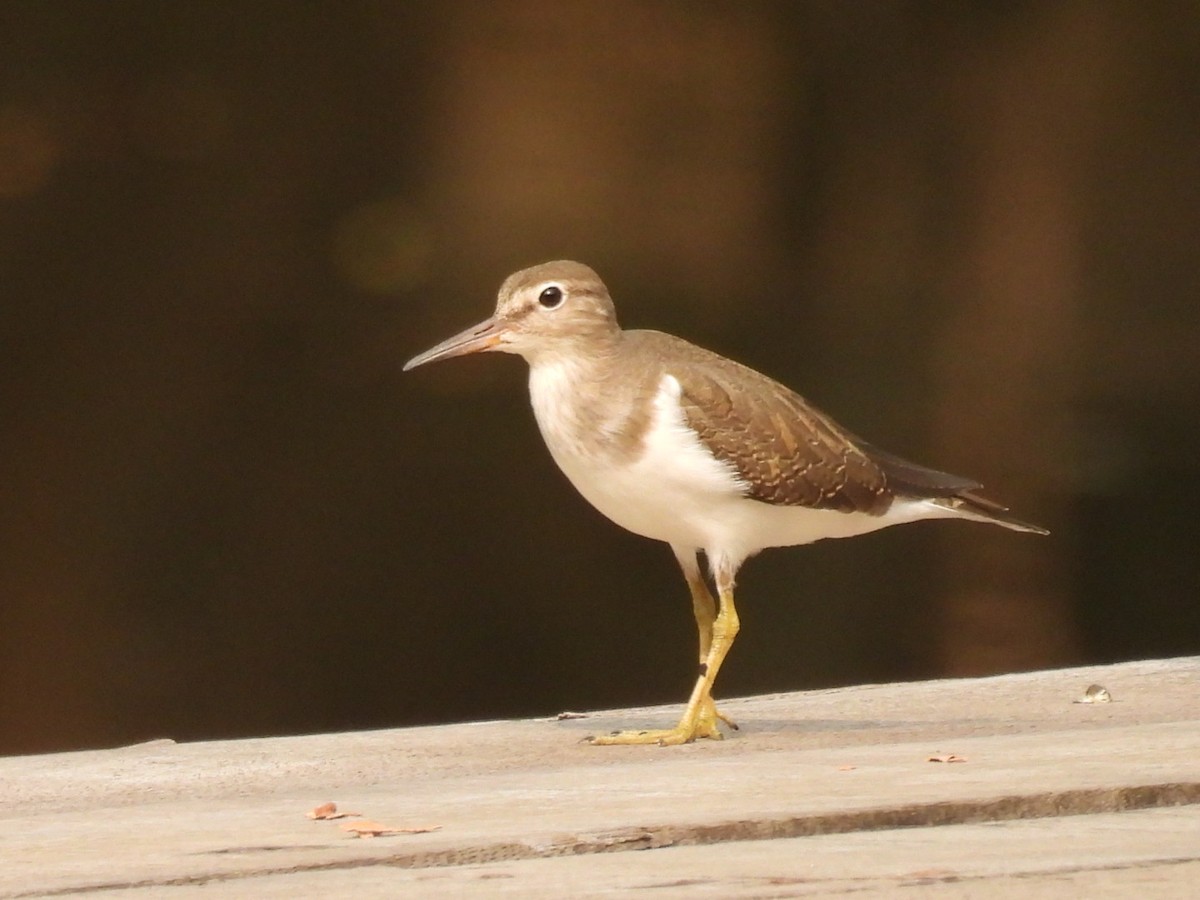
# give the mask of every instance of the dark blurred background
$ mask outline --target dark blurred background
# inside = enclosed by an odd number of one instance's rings
[[[663,328],[742,360],[788,383],[875,443],[921,462],[978,478],[1019,514],[1053,529],[1049,539],[941,522],[764,555],[742,569],[742,633],[717,688],[720,695],[1200,653],[1200,561],[1195,534],[1200,349],[1200,7],[1190,3],[724,2],[207,2],[6,2],[0,13],[0,753],[94,747],[165,736],[188,739],[379,727],[685,699],[694,669],[694,631],[687,592],[667,548],[620,531],[575,495],[540,444],[516,357],[475,357],[400,375],[406,358],[490,313],[497,285],[511,270],[558,256],[586,260],[606,277],[626,326]]]

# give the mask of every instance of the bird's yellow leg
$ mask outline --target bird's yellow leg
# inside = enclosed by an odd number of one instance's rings
[[[699,632],[701,656],[699,676],[680,722],[672,729],[636,731],[621,731],[589,738],[590,743],[607,745],[620,744],[645,744],[676,745],[690,742],[700,738],[721,739],[718,720],[734,728],[735,724],[717,710],[711,695],[713,683],[739,629],[739,622],[733,599],[733,577],[718,574],[719,608],[700,575],[693,556],[689,564],[679,557],[692,594],[693,606]]]
[[[712,644],[713,629],[717,614],[717,605],[692,555],[688,558],[681,558],[680,562],[692,597],[694,616],[697,624],[699,639],[699,661],[702,667],[707,663]],[[718,720],[735,730],[739,729],[736,723],[717,709],[710,694],[704,699],[700,717],[700,727],[695,737],[718,739],[722,737],[717,724]]]

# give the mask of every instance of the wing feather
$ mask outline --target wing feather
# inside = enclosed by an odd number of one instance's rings
[[[894,499],[884,472],[858,445],[855,438],[794,392],[760,373],[676,338],[655,332],[627,332],[629,337],[646,343],[645,350],[656,351],[667,371],[681,383],[680,405],[686,420],[702,442],[717,458],[732,466],[747,484],[749,497],[771,504],[882,514]]]
[[[670,335],[649,331],[625,332],[663,362],[663,371],[673,375],[681,385],[680,404],[687,424],[715,457],[729,464],[748,485],[747,495],[771,505],[796,506],[883,515],[897,498],[925,499],[1021,530],[1044,532],[1041,528],[1011,517],[1004,507],[978,495],[979,482],[916,464],[877,448],[842,427],[795,392],[756,371]]]

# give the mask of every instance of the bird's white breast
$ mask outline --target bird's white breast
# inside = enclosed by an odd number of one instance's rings
[[[670,376],[664,376],[652,401],[654,411],[639,444],[630,446],[617,430],[630,424],[617,397],[581,413],[579,392],[596,386],[581,384],[570,363],[553,363],[532,368],[530,380],[531,399],[539,428],[555,461],[580,493],[605,516],[632,532],[681,546],[702,547],[720,515],[721,506],[741,498],[745,487],[731,467],[715,459],[685,423],[679,404],[679,383]],[[601,411],[611,405],[611,415]]]
[[[853,536],[902,522],[948,515],[946,511],[923,504],[898,502],[882,516],[850,515],[833,510],[769,505],[746,496],[746,485],[732,466],[714,457],[687,423],[680,405],[681,384],[669,374],[662,376],[652,400],[653,414],[640,444],[632,451],[621,440],[618,429],[629,422],[621,398],[595,399],[596,385],[587,383],[585,371],[574,363],[554,361],[531,367],[529,390],[537,423],[554,460],[579,492],[605,516],[630,531],[686,549],[704,550],[711,560],[720,559],[736,565],[763,548],[807,543],[824,538]],[[585,412],[581,404],[581,393],[594,395]]]

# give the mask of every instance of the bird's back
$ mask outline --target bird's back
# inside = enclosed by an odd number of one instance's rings
[[[916,464],[875,447],[853,434],[792,390],[757,371],[674,336],[655,331],[637,330],[623,333],[639,356],[653,356],[662,361],[662,372],[677,378],[681,387],[680,405],[687,423],[716,458],[732,466],[747,484],[747,496],[775,506],[795,506],[882,515],[898,500],[927,500],[968,517],[991,521],[1020,530],[1044,530],[1006,515],[1005,508],[975,493],[982,486],[973,480]]]

